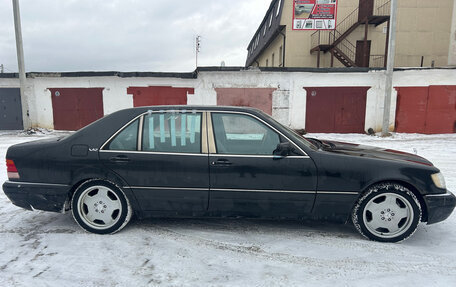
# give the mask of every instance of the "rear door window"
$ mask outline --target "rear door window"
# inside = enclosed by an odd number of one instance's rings
[[[165,112],[161,113],[149,113],[144,116],[142,143],[142,150],[152,152],[194,153],[201,153],[201,113],[188,113]]]

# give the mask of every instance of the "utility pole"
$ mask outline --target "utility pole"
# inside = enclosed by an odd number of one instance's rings
[[[198,66],[198,54],[200,51],[201,40],[201,36],[199,35],[197,35],[195,41],[196,45],[195,48],[196,64],[196,70]]]
[[[21,25],[19,4],[19,0],[12,0],[13,6],[14,21],[16,41],[17,54],[18,66],[20,85],[20,89],[22,110],[23,120],[23,125],[25,130],[31,127],[30,122],[29,115],[28,102],[26,90],[26,76],[25,71],[24,56],[22,38]]]
[[[382,133],[382,137],[389,136],[389,124],[391,104],[392,85],[394,65],[395,55],[396,34],[397,10],[397,0],[391,0],[391,7],[389,31],[389,38],[387,66],[386,74],[385,89],[384,112],[383,116]]]

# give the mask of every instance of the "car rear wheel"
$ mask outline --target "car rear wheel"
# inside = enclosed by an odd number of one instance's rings
[[[414,233],[421,219],[422,212],[420,204],[417,198],[409,189],[401,185],[393,183],[383,183],[371,187],[358,201],[353,209],[352,220],[357,230],[364,236],[371,240],[386,242],[398,242],[406,239]]]
[[[102,234],[110,234],[121,230],[129,221],[132,214],[132,210],[128,200],[121,188],[112,183],[101,180],[89,180],[80,185],[75,192],[71,203],[73,216],[76,222],[85,230],[93,233]]]

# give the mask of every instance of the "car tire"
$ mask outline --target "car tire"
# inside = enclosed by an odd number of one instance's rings
[[[417,227],[421,220],[422,212],[420,203],[414,194],[408,189],[400,184],[392,183],[382,183],[370,187],[360,198],[355,205],[352,214],[352,220],[355,227],[363,236],[371,240],[383,242],[399,242],[408,238],[416,231]]]
[[[74,219],[82,228],[89,232],[99,234],[111,234],[119,231],[130,221],[132,214],[132,209],[130,204],[122,189],[113,183],[103,180],[93,179],[85,182],[77,188],[72,198],[71,206]]]

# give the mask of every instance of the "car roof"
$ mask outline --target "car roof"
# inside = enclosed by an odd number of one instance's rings
[[[258,109],[249,107],[230,106],[226,106],[204,105],[206,106],[200,105],[159,105],[157,106],[143,106],[139,107],[131,108],[130,109],[145,111],[150,110],[191,110],[206,110],[211,111],[209,110],[220,111],[242,111],[257,112],[255,113],[262,112]]]
[[[98,137],[105,140],[133,118],[149,111],[180,111],[185,110],[190,112],[192,110],[215,111],[227,111],[248,112],[257,116],[265,114],[258,109],[245,107],[217,106],[170,105],[164,105],[162,106],[146,106],[123,109],[107,115],[83,128],[67,138],[69,142],[81,137],[86,139],[90,137],[92,142],[96,142]],[[95,147],[100,145],[93,143]]]

